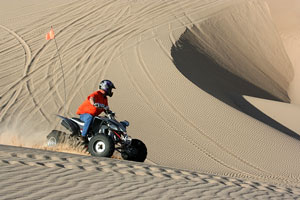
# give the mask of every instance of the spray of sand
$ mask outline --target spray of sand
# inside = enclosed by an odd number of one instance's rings
[[[48,147],[47,145],[47,141],[46,137],[48,133],[49,132],[37,131],[23,131],[10,128],[12,129],[8,129],[0,131],[0,144],[15,146],[33,148],[62,152],[79,154],[84,155],[88,155],[87,150],[79,146],[74,147],[67,143],[60,144],[54,147]]]

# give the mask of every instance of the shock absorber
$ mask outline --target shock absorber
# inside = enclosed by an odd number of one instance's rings
[[[115,142],[117,140],[116,135],[112,132],[114,131],[108,130],[108,134]]]

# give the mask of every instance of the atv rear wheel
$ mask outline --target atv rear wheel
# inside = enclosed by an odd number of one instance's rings
[[[147,149],[145,144],[141,141],[137,139],[133,139],[130,146],[125,149],[121,152],[121,155],[124,160],[128,160],[140,162],[144,162],[147,156]]]
[[[47,137],[47,146],[52,147],[65,142],[66,135],[67,134],[61,131],[56,130],[52,130],[50,134]]]
[[[93,136],[89,142],[88,146],[88,150],[92,156],[103,157],[111,157],[113,154],[115,149],[115,145],[114,142],[111,137],[107,136],[109,135],[100,134],[100,135]]]

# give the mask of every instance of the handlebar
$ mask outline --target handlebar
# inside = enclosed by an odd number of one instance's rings
[[[106,113],[106,114],[111,116],[114,117],[115,117],[115,113],[113,111],[109,110],[108,110],[104,112]]]

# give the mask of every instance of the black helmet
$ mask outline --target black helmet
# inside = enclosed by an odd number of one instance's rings
[[[112,89],[115,89],[115,87],[113,83],[109,80],[102,80],[99,85],[99,89],[104,90],[106,94],[105,95],[112,97],[113,94]]]

